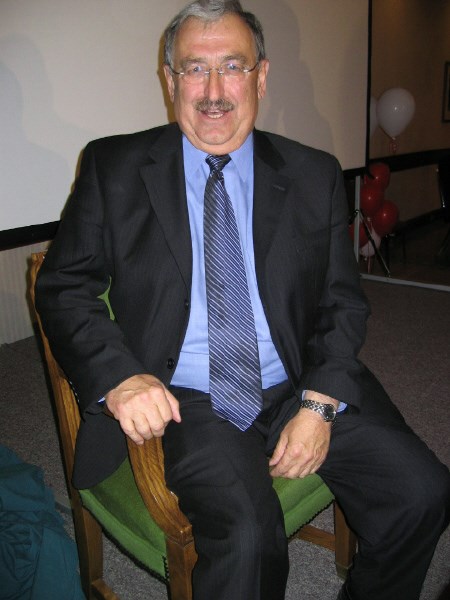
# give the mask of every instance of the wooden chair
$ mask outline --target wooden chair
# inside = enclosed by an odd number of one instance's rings
[[[80,421],[78,407],[69,383],[53,356],[37,315],[54,397],[68,488],[71,501],[79,558],[82,586],[88,600],[96,598],[111,600],[118,598],[103,580],[102,527],[123,548],[157,576],[167,583],[169,596],[173,600],[192,600],[191,571],[197,559],[190,523],[179,509],[176,496],[167,489],[164,479],[162,439],[151,439],[141,446],[128,442],[129,457],[112,476],[89,490],[76,490],[71,483],[75,442]],[[344,578],[352,560],[356,545],[354,535],[348,528],[340,508],[335,504],[335,534],[330,533],[306,524],[334,501],[329,489],[316,474],[303,479],[291,480],[279,478],[274,480],[274,486],[279,496],[284,513],[287,535],[308,540],[334,551],[338,574]],[[34,304],[34,284],[45,253],[37,253],[32,255],[31,280],[31,296]]]

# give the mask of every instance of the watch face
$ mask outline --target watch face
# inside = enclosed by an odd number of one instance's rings
[[[329,421],[333,421],[335,419],[336,415],[336,409],[330,404],[325,404],[324,407],[324,416],[325,420]]]

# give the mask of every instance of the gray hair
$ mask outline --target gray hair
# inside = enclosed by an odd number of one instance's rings
[[[184,22],[189,18],[195,18],[207,23],[211,23],[217,21],[227,14],[235,14],[239,16],[250,29],[253,34],[258,62],[266,58],[263,31],[262,27],[256,16],[249,12],[244,11],[239,0],[196,0],[189,4],[178,13],[169,24],[164,33],[164,63],[173,67],[173,53],[175,40],[177,33]]]

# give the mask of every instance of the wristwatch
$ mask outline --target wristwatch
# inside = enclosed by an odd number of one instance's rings
[[[334,422],[336,418],[336,408],[331,404],[320,403],[312,400],[306,399],[300,400],[300,408],[308,408],[321,415],[325,422]]]

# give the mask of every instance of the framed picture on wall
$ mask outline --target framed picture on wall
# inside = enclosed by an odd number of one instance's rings
[[[444,76],[444,91],[443,98],[442,117],[442,121],[446,122],[450,122],[450,61],[445,63]]]

